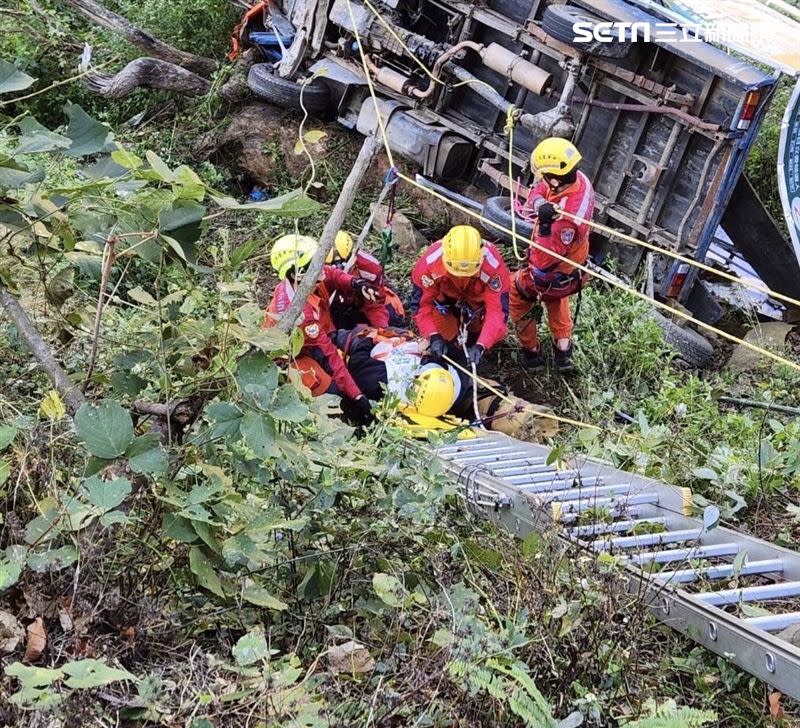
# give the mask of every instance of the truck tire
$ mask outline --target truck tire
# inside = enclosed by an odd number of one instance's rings
[[[301,110],[301,90],[304,105],[310,115],[323,116],[330,110],[330,90],[323,82],[316,79],[305,85],[279,76],[273,72],[271,64],[263,63],[253,65],[248,72],[247,83],[254,94],[280,107]]]
[[[509,196],[489,197],[484,204],[482,215],[489,220],[496,223],[506,229],[511,230],[511,201]],[[518,236],[518,246],[521,240],[529,241],[532,237],[534,227],[531,223],[517,217],[515,223],[516,232]],[[488,239],[506,243],[512,243],[511,235],[494,227],[483,224],[485,229]]]
[[[650,315],[658,324],[662,331],[665,342],[675,349],[681,359],[694,368],[703,368],[709,364],[713,358],[714,350],[710,342],[699,333],[688,327],[681,327],[657,311],[652,311]]]
[[[627,57],[631,50],[630,45],[625,41],[615,41],[604,43],[594,40],[590,42],[576,42],[573,27],[576,22],[590,23],[595,24],[603,20],[577,7],[561,5],[550,5],[544,10],[541,27],[547,34],[556,39],[589,54],[601,57],[621,59]]]

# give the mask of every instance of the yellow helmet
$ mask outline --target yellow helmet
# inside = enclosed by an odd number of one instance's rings
[[[534,171],[539,174],[565,175],[574,169],[582,159],[580,152],[569,140],[557,137],[550,137],[541,141],[534,149],[531,156],[531,165]]]
[[[436,418],[446,414],[452,406],[456,398],[456,383],[451,372],[440,367],[431,367],[423,370],[415,379],[410,398],[410,411],[423,416]]]
[[[477,274],[481,267],[483,248],[483,241],[480,233],[476,228],[466,225],[460,225],[452,227],[442,240],[443,260],[445,268],[453,275],[459,277],[470,277]]]
[[[318,246],[317,240],[303,235],[290,234],[281,237],[273,245],[270,256],[272,266],[277,273],[279,278],[284,279],[291,267],[303,268],[310,262]]]
[[[339,261],[346,261],[351,255],[354,245],[353,239],[349,233],[341,229],[337,234],[335,239],[333,248],[329,252],[326,258],[326,264],[333,264],[335,259]]]

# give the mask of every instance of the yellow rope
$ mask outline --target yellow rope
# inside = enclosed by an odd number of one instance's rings
[[[515,190],[513,174],[513,137],[515,124],[517,115],[521,110],[517,109],[513,104],[508,108],[504,133],[507,134],[509,140],[508,163],[508,171],[510,195],[510,207],[511,219],[512,241],[513,250],[516,260],[523,261],[527,259],[527,255],[520,255],[517,244],[515,204]]]
[[[582,264],[576,262],[542,246],[534,240],[526,241],[529,246],[547,253],[550,257],[565,263],[628,293],[644,301],[649,305],[681,318],[719,336],[800,372],[800,364],[791,361],[782,356],[726,332],[656,300],[621,282],[604,276]],[[474,210],[463,206],[435,191],[423,186],[414,179],[399,171],[397,176],[409,184],[440,200],[446,204],[479,221],[486,227],[491,227],[510,235],[515,244],[518,236],[515,230],[509,230],[500,224],[486,218]],[[390,164],[394,167],[394,163],[385,128],[379,110],[378,100],[372,83],[361,40],[353,14],[350,0],[346,0],[369,89],[375,107],[382,138]],[[642,241],[630,238],[636,245]],[[667,252],[659,248],[654,248],[660,253]]]
[[[659,254],[672,258],[748,288],[764,293],[778,300],[800,307],[800,300],[785,295],[774,291],[764,284],[757,281],[745,281],[733,275],[715,268],[697,260],[669,250],[626,234],[597,222],[574,215],[559,208],[560,214],[578,223],[585,224],[590,227],[608,234],[635,245],[646,248]]]
[[[450,364],[474,380],[478,384],[511,405],[516,407],[519,401],[509,397],[480,377],[459,364],[447,355],[442,357]],[[537,416],[547,419],[553,420],[578,427],[593,429],[598,431],[602,429],[595,425],[575,420],[550,413],[537,411]]]

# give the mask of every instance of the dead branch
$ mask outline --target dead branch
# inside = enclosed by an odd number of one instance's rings
[[[148,55],[176,64],[196,73],[207,76],[216,71],[217,63],[212,59],[199,56],[177,49],[135,25],[123,17],[111,11],[95,0],[64,0],[66,4],[79,12],[93,22],[110,31],[123,37],[134,45],[145,50]]]
[[[141,87],[159,88],[191,96],[205,95],[211,88],[211,81],[176,64],[156,58],[138,58],[128,64],[115,75],[92,73],[84,79],[84,84],[91,90],[106,98],[121,98]]]
[[[18,301],[4,286],[0,285],[0,306],[25,342],[33,355],[50,380],[57,391],[64,401],[69,411],[73,416],[85,401],[84,396],[70,379],[55,357],[50,347],[36,329],[30,318]]]
[[[316,285],[323,268],[328,253],[331,249],[337,232],[341,229],[346,214],[352,204],[364,175],[381,145],[376,135],[369,135],[365,139],[358,156],[347,178],[334,208],[323,230],[318,247],[307,269],[298,285],[292,302],[278,323],[278,329],[286,333],[291,331],[310,293]]]
[[[100,329],[106,297],[106,289],[111,271],[116,258],[115,251],[116,238],[112,235],[108,235],[103,254],[100,287],[93,330],[91,351],[86,376],[83,382],[81,389],[84,394],[93,373],[96,361],[99,343]]]

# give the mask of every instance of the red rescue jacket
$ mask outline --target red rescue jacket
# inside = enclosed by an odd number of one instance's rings
[[[413,301],[417,308],[414,318],[421,335],[428,338],[437,331],[434,315],[436,304],[465,304],[474,312],[483,311],[483,323],[477,342],[488,350],[505,336],[507,326],[510,274],[501,254],[493,244],[484,241],[483,260],[478,274],[471,277],[454,276],[447,271],[442,260],[442,241],[437,241],[427,248],[412,269],[411,277],[415,289]]]
[[[524,206],[536,212],[541,205],[547,202],[557,205],[571,214],[590,221],[594,213],[594,190],[587,176],[578,170],[576,182],[555,193],[546,181],[541,181],[532,189]],[[535,242],[543,247],[580,264],[585,263],[589,250],[589,226],[585,223],[579,223],[562,216],[553,222],[550,235],[546,236],[536,233]],[[531,275],[535,281],[553,281],[561,277],[577,272],[576,268],[536,248],[530,247],[528,259]]]
[[[352,276],[331,266],[324,266],[324,280],[319,283],[304,305],[300,327],[304,337],[304,342],[301,353],[311,357],[323,365],[330,374],[334,382],[347,398],[354,399],[362,394],[360,390],[347,370],[341,356],[331,340],[330,335],[334,329],[329,306],[330,288],[340,292],[352,289]],[[294,296],[294,289],[290,282],[284,279],[275,289],[268,307],[263,326],[269,328],[275,325],[280,316],[289,306]]]

